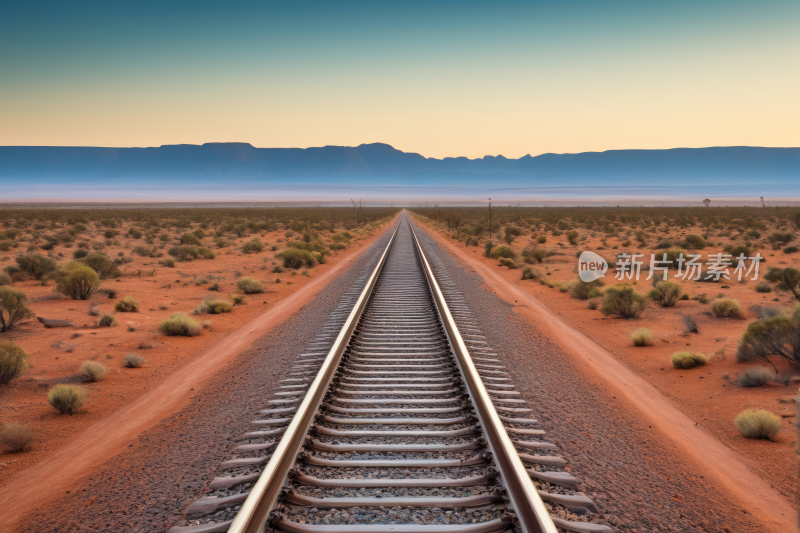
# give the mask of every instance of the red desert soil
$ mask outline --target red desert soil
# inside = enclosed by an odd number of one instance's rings
[[[140,258],[123,267],[123,278],[104,281],[102,287],[116,289],[116,300],[99,293],[85,301],[46,298],[53,290],[32,280],[14,284],[29,297],[29,307],[40,317],[72,320],[78,327],[46,329],[35,319],[28,320],[2,337],[23,345],[31,357],[31,367],[2,390],[0,421],[25,423],[35,431],[36,438],[31,450],[24,453],[0,455],[0,498],[5,512],[0,520],[0,531],[14,531],[14,524],[34,507],[63,494],[79,478],[123,450],[135,436],[192,401],[208,378],[224,369],[231,359],[310,301],[366,249],[388,227],[388,220],[369,234],[351,230],[356,235],[352,245],[307,272],[310,276],[269,273],[276,260],[272,251],[248,256],[234,251],[220,253],[215,259],[176,263],[174,270],[160,267],[154,259]],[[245,305],[234,306],[232,313],[193,317],[212,324],[197,337],[166,337],[157,331],[158,322],[177,312],[189,312],[206,297],[218,295],[192,280],[212,276],[220,285],[219,297],[236,292],[236,279],[243,274],[265,283],[265,293],[248,295]],[[88,402],[74,416],[60,415],[46,402],[47,390],[53,383],[76,382],[89,389]],[[86,325],[96,320],[88,314],[90,306],[97,303],[101,314],[112,312],[115,301],[129,295],[140,301],[139,313],[116,313],[118,326],[103,328]],[[96,383],[83,383],[76,370],[84,360],[96,360],[109,367],[108,377]],[[126,353],[139,353],[149,360],[144,367],[137,369],[122,368],[122,360]],[[154,275],[129,275],[141,267],[156,271]],[[269,243],[282,238],[282,231],[262,236]]]
[[[617,391],[632,413],[645,419],[718,483],[721,491],[727,492],[764,525],[763,531],[780,532],[798,531],[796,519],[799,483],[796,434],[793,427],[795,387],[771,386],[747,389],[738,388],[722,376],[733,376],[756,363],[738,363],[734,356],[739,337],[753,316],[748,311],[747,321],[714,318],[703,315],[704,305],[694,301],[680,301],[675,308],[667,309],[651,305],[641,319],[625,321],[606,317],[587,308],[587,303],[531,280],[521,280],[520,271],[497,267],[497,260],[483,257],[483,247],[466,247],[463,243],[446,237],[424,219],[415,216],[442,248],[480,275],[490,290],[515,307],[515,311],[530,322],[575,359],[591,380],[601,379]],[[766,409],[784,415],[784,426],[774,441],[746,439],[733,427],[732,420],[741,411],[750,408]],[[685,349],[712,355],[721,348],[728,355],[715,354],[708,365],[690,370],[675,370],[669,362],[670,354]],[[565,251],[565,256],[548,258],[546,265],[554,273],[550,280],[567,282],[577,278],[573,271],[577,263],[575,252]],[[753,290],[754,283],[730,282],[725,295],[739,300],[745,309],[752,303],[765,303],[761,295]],[[640,327],[650,328],[656,341],[654,346],[637,348],[632,345],[629,334]],[[681,314],[692,310],[698,321],[700,334],[682,336]],[[683,284],[691,295],[705,291],[718,291],[720,284]],[[780,306],[790,308],[791,302],[782,296]],[[613,282],[613,272],[608,272],[607,283]],[[592,250],[590,243],[582,246]]]

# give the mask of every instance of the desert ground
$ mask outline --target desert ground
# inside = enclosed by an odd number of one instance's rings
[[[236,366],[249,346],[272,346],[269,332],[314,303],[320,292],[354,263],[383,234],[398,210],[286,209],[238,210],[210,216],[203,210],[167,210],[155,217],[145,210],[5,210],[0,220],[0,263],[7,278],[3,287],[23,292],[33,315],[0,334],[0,340],[18,344],[28,353],[30,366],[0,388],[0,423],[25,425],[34,437],[20,453],[6,446],[0,456],[0,494],[24,493],[33,473],[43,482],[67,461],[75,467],[61,472],[60,492],[41,491],[14,519],[58,501],[48,518],[51,530],[35,519],[28,523],[28,531],[60,530],[58,519],[79,508],[93,516],[101,497],[116,482],[148,469],[129,456],[119,463],[114,460],[139,435],[155,435],[167,443],[170,431],[149,429],[172,415],[192,421],[187,409],[209,410],[214,397],[197,394],[205,387],[224,396],[237,393]],[[706,460],[734,458],[744,469],[797,508],[798,469],[795,397],[800,379],[797,366],[775,356],[739,362],[736,350],[749,323],[794,310],[796,298],[777,283],[763,281],[769,267],[798,267],[796,210],[748,210],[653,208],[536,209],[494,208],[490,240],[487,209],[413,209],[412,214],[446,253],[481,276],[486,287],[514,309],[503,321],[510,328],[521,318],[538,330],[529,343],[567,342],[573,330],[612,355],[617,364],[657,391],[660,402],[644,414],[605,396],[600,409],[626,411],[628,419],[638,424],[657,414],[659,404],[675,410],[697,426],[708,447]],[[739,245],[763,256],[759,280],[707,282],[677,280],[686,298],[667,308],[650,299],[635,319],[602,314],[604,294],[624,282],[614,279],[614,266],[586,300],[572,295],[569,286],[577,281],[577,253],[592,250],[614,263],[619,253],[660,254],[671,248],[705,255],[732,251]],[[101,279],[96,291],[82,301],[60,292],[59,273],[75,258],[86,259],[91,253],[103,255],[119,268]],[[770,439],[745,438],[732,421],[746,409],[766,410],[780,417],[780,430]],[[87,399],[72,415],[60,413],[48,401],[48,392],[59,384],[85,388]],[[198,323],[195,336],[165,335],[159,325],[177,312]],[[598,379],[613,379],[606,368],[570,360],[590,391]],[[707,362],[693,368],[675,369],[669,357],[680,351],[705,354]],[[733,505],[729,514],[746,514],[768,521],[770,499],[765,496],[740,510]],[[54,270],[41,274],[18,259],[35,253],[52,260]],[[688,493],[663,496],[701,522],[699,504],[687,502]],[[742,312],[726,317],[715,316],[711,305],[722,299],[736,299]],[[701,531],[738,531],[736,517],[725,516]],[[649,329],[653,343],[634,347],[631,335],[641,328]],[[94,379],[80,367],[87,361],[103,364],[107,373]],[[644,270],[633,291],[645,297],[653,288]],[[636,531],[637,517],[619,517],[621,531]],[[71,321],[68,327],[45,328],[38,318]],[[147,359],[138,369],[125,366],[130,353]],[[657,429],[667,432],[683,427],[672,418]],[[512,252],[485,256],[487,241],[493,251],[506,245]],[[724,497],[713,500],[713,512],[726,513]],[[515,350],[520,373],[526,364],[524,348]],[[116,304],[129,296],[137,303],[135,311]],[[686,315],[693,317],[698,332],[686,332]],[[703,466],[703,449],[687,460]],[[77,497],[78,486],[94,494],[91,499]],[[104,315],[114,316],[114,326],[100,326]],[[197,497],[204,488],[196,485],[185,498]],[[243,276],[260,283],[252,293]],[[286,370],[285,361],[271,370],[277,376]],[[655,454],[662,442],[648,444]],[[531,311],[539,304],[547,313]]]
[[[671,401],[685,415],[743,458],[744,462],[792,502],[798,502],[798,438],[795,400],[800,382],[800,367],[776,356],[745,361],[737,359],[737,348],[748,325],[772,313],[792,314],[798,302],[792,292],[764,280],[770,268],[800,267],[795,210],[788,209],[775,214],[774,210],[721,208],[715,209],[584,209],[544,210],[550,218],[538,218],[541,212],[515,208],[494,208],[493,246],[506,246],[514,252],[487,258],[488,209],[414,209],[416,219],[442,236],[442,245],[477,269],[482,266],[542,304],[559,319],[601,346]],[[578,277],[578,255],[585,250],[595,251],[612,264],[597,292],[627,284],[644,297],[654,288],[647,279],[651,253],[660,258],[669,248],[687,251],[686,238],[697,235],[704,244],[692,252],[706,257],[721,253],[739,253],[737,246],[743,247],[747,256],[761,255],[758,280],[752,280],[753,272],[740,282],[732,266],[718,282],[705,281],[706,269],[699,280],[675,278],[676,269],[669,270],[668,279],[679,284],[684,298],[666,308],[651,300],[637,317],[628,319],[601,313],[603,299],[598,293],[582,299],[571,294],[570,284],[581,283]],[[782,427],[772,439],[745,438],[732,423],[739,414],[748,409],[765,410],[780,417]],[[614,264],[617,254],[644,254],[644,267],[638,279],[617,279]],[[704,354],[708,360],[704,365],[681,370],[672,366],[671,355],[683,351]],[[735,299],[742,313],[730,317],[716,316],[712,310],[715,300]],[[635,347],[631,335],[642,327],[650,331],[652,344]],[[697,332],[687,332],[687,315],[696,322]],[[765,377],[757,380],[746,379],[756,373]],[[534,275],[522,280],[525,268]],[[541,263],[532,251],[541,251]]]
[[[0,234],[0,264],[4,270],[11,265],[12,275],[5,274],[8,288],[23,292],[32,315],[0,335],[0,340],[19,344],[29,355],[29,368],[1,388],[0,419],[5,424],[23,424],[35,435],[24,453],[11,453],[7,447],[0,457],[0,487],[12,476],[63,449],[72,439],[149,392],[226,339],[247,336],[246,326],[283,302],[299,306],[310,300],[341,263],[351,261],[391,218],[389,209],[336,222],[317,212],[309,225],[306,211],[295,209],[272,209],[266,215],[240,220],[221,231],[202,211],[169,210],[158,214],[126,210],[104,211],[6,211]],[[18,256],[41,255],[60,265],[67,264],[78,250],[101,254],[117,263],[118,272],[101,280],[97,291],[82,301],[57,292],[49,272],[37,280],[34,275],[16,270]],[[48,391],[60,383],[82,387],[88,392],[84,405],[72,415],[62,415],[47,402]],[[323,252],[324,263],[284,269],[280,254],[289,242],[303,242],[303,235]],[[158,330],[159,323],[176,313],[186,313],[203,327],[196,336],[166,336]],[[168,261],[169,251],[194,232],[200,235],[194,247],[206,245],[215,257]],[[79,371],[85,361],[102,363],[107,373],[95,382]],[[209,299],[228,302],[230,312],[212,313],[197,307]],[[261,283],[260,291],[246,295],[236,283],[244,276]],[[140,368],[126,368],[124,359],[131,353],[147,360]],[[37,318],[71,321],[72,326],[47,328]],[[115,311],[116,303],[131,297],[138,307],[130,311]],[[99,325],[104,314],[115,317],[115,325],[106,327]],[[254,239],[262,244],[246,251],[242,247]],[[241,303],[233,306],[231,294],[245,297]],[[271,327],[262,321],[259,328]],[[281,321],[280,313],[271,320]]]

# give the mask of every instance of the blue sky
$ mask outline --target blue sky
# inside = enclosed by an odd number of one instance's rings
[[[800,90],[800,1],[626,2],[195,2],[27,2],[0,6],[0,145],[153,146],[163,144],[243,141],[258,146],[354,145],[378,141],[433,157],[501,154],[511,157],[543,153],[725,145],[800,146]]]

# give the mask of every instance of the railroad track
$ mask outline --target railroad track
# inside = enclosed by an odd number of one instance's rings
[[[443,268],[428,262],[408,216],[404,213],[374,271],[362,277],[341,303],[318,338],[309,345],[272,400],[235,450],[236,456],[220,466],[220,475],[209,484],[210,493],[188,507],[185,524],[171,528],[169,533],[253,533],[270,530],[299,533],[361,533],[416,532],[486,533],[499,531],[610,533],[612,528],[591,521],[598,509],[579,489],[579,481],[565,470],[566,461],[534,421],[496,353],[488,346],[478,324]]]

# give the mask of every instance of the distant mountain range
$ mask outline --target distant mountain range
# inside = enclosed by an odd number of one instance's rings
[[[47,186],[75,186],[89,188],[187,184],[239,187],[249,184],[257,187],[310,185],[339,186],[433,187],[490,189],[495,188],[522,189],[578,187],[584,189],[616,187],[706,187],[731,194],[740,189],[743,194],[775,194],[781,191],[800,197],[800,148],[722,147],[655,150],[619,150],[570,154],[548,154],[511,159],[499,156],[470,159],[463,157],[437,159],[400,151],[380,142],[353,147],[330,146],[310,148],[258,148],[246,143],[208,143],[201,145],[170,145],[148,148],[58,147],[0,147],[0,184],[29,188]]]

